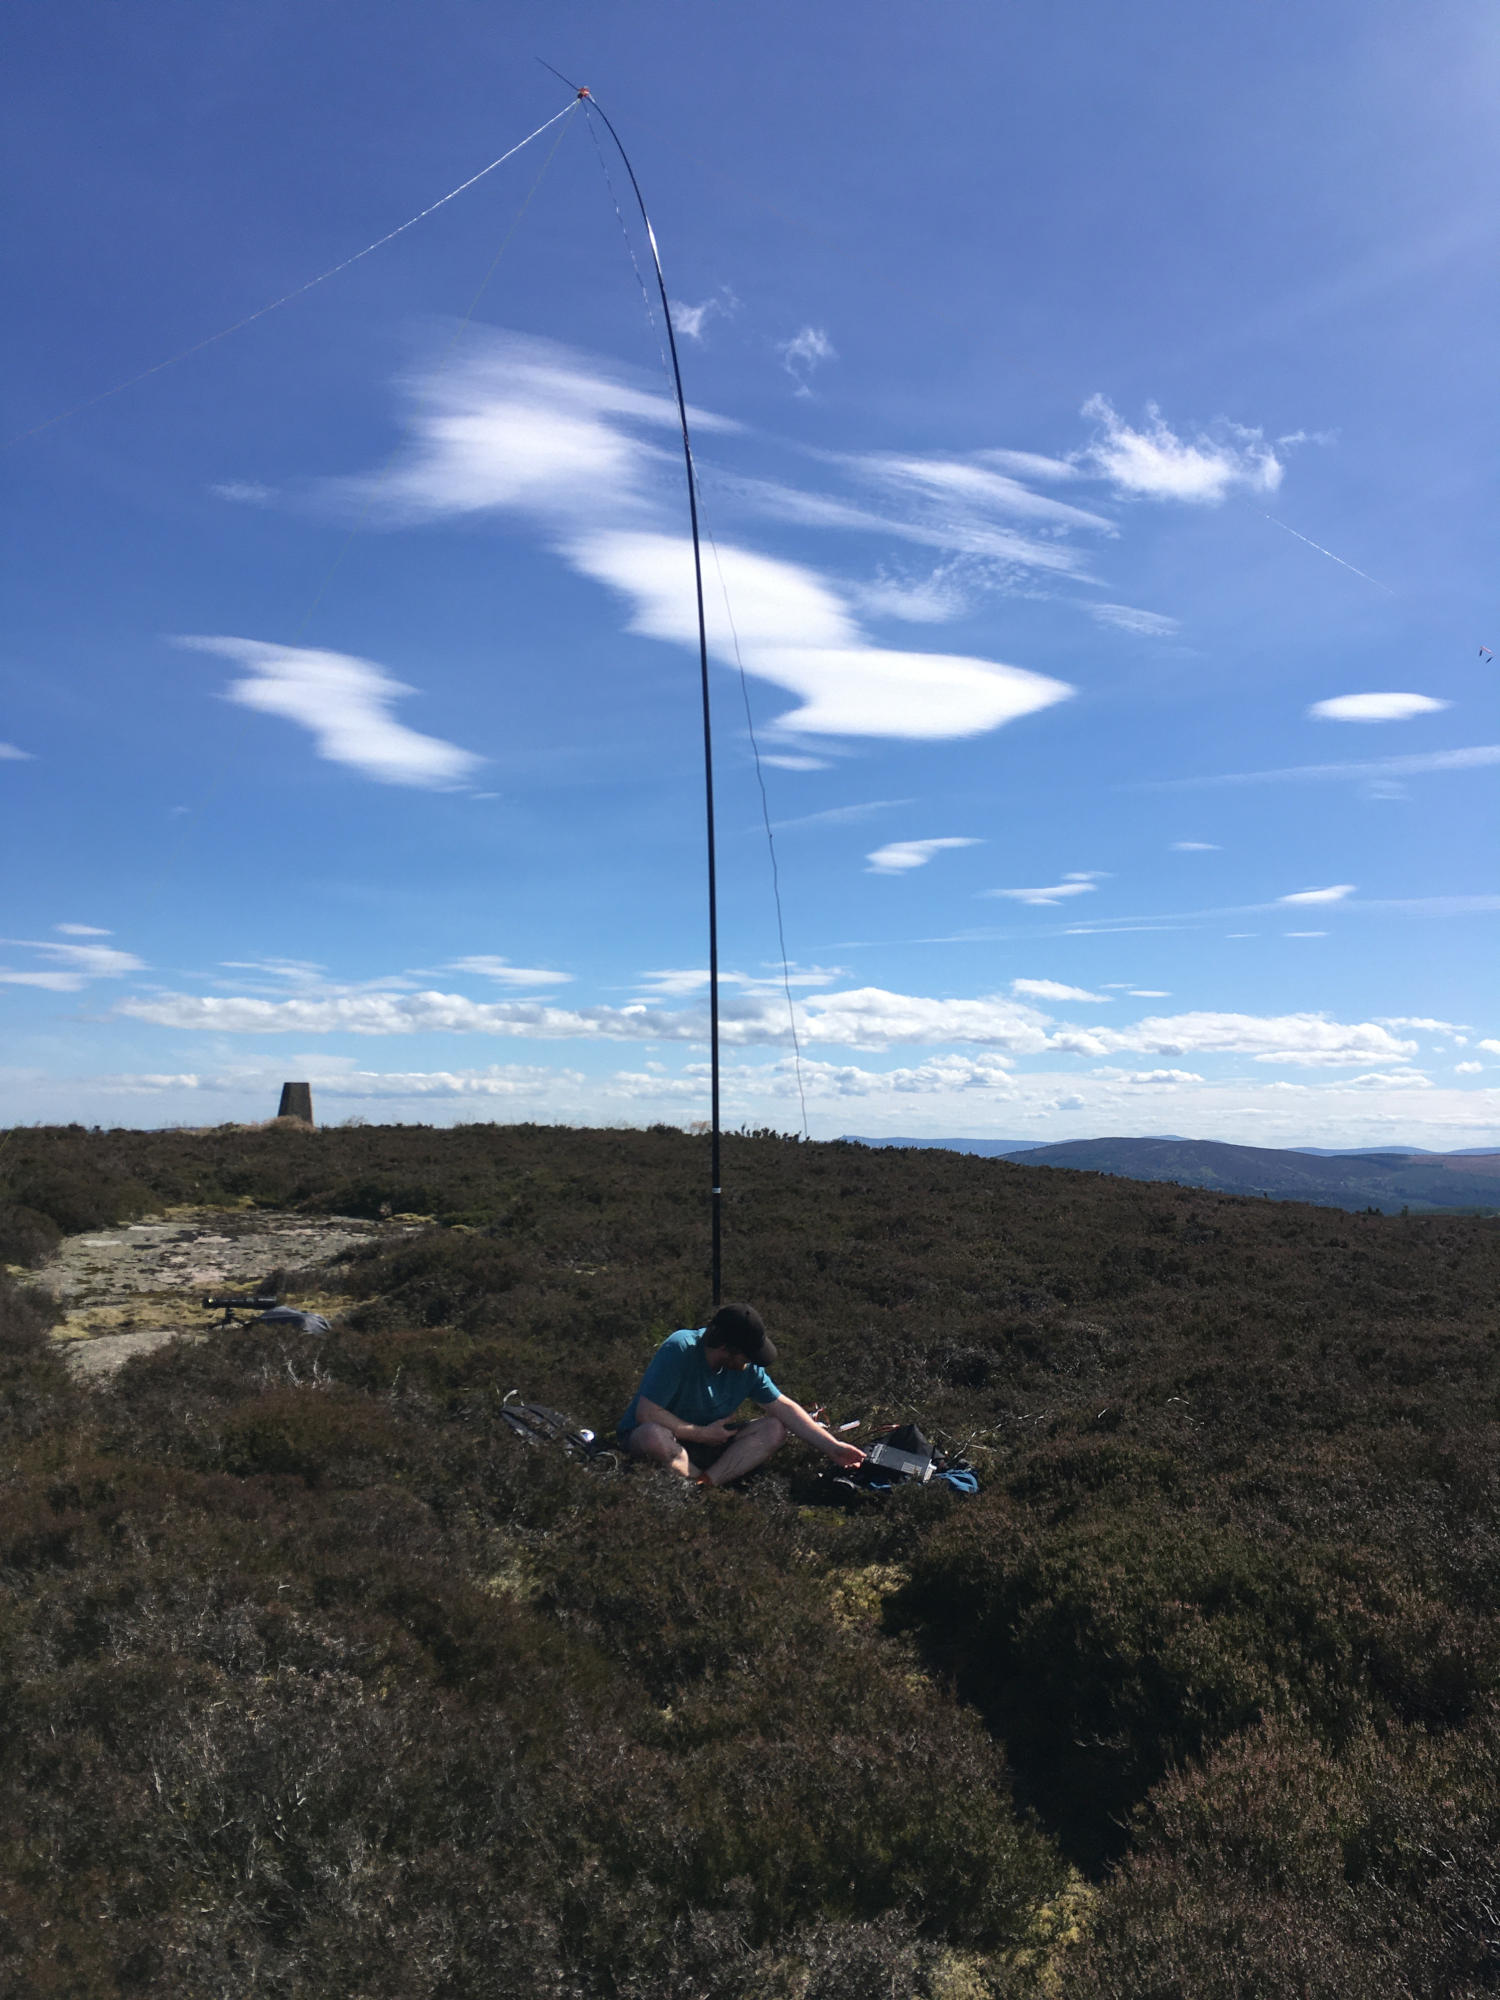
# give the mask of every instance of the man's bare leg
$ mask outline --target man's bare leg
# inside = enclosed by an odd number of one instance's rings
[[[694,1470],[686,1450],[677,1438],[662,1425],[641,1422],[630,1431],[626,1447],[631,1455],[641,1457],[670,1469],[686,1478],[693,1475]]]
[[[788,1433],[784,1426],[774,1418],[762,1418],[751,1422],[739,1433],[703,1476],[709,1485],[720,1486],[730,1483],[766,1461],[786,1440]]]

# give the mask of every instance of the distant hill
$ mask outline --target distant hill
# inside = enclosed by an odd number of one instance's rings
[[[839,1136],[843,1142],[876,1147],[947,1150],[989,1157],[1002,1157],[1033,1150],[1046,1142],[997,1139],[890,1137],[846,1134]]]
[[[1500,1152],[1469,1151],[1445,1155],[1404,1148],[1349,1154],[1325,1149],[1267,1149],[1165,1136],[1147,1138],[1103,1138],[1040,1145],[1033,1141],[950,1139],[866,1139],[853,1141],[874,1146],[936,1148],[1012,1159],[1018,1164],[1101,1172],[1140,1180],[1175,1182],[1231,1193],[1390,1213],[1454,1209],[1500,1211]]]
[[[1180,1182],[1228,1193],[1304,1201],[1350,1209],[1376,1208],[1384,1212],[1472,1209],[1500,1211],[1500,1155],[1415,1155],[1393,1152],[1318,1157],[1301,1151],[1244,1147],[1205,1141],[1122,1138],[1102,1138],[1028,1149],[1018,1164],[1088,1170],[1143,1180]]]

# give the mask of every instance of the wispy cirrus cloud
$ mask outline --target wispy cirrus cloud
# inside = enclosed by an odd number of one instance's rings
[[[245,678],[231,682],[225,697],[233,703],[297,723],[313,735],[317,755],[383,783],[440,790],[454,789],[472,775],[484,760],[451,743],[413,731],[396,720],[390,711],[398,698],[416,692],[374,663],[345,654],[232,637],[193,636],[180,638],[178,644],[229,658],[248,670]]]
[[[209,485],[207,490],[214,496],[236,504],[249,505],[266,505],[276,498],[276,489],[256,481],[233,480]]]
[[[846,461],[862,479],[927,504],[980,519],[998,516],[1092,530],[1111,537],[1119,532],[1110,518],[1038,493],[1018,479],[976,460],[869,452]]]
[[[38,955],[43,964],[31,967],[0,967],[0,983],[60,992],[77,992],[95,980],[119,978],[145,968],[144,961],[133,954],[110,946],[57,943],[51,940],[0,939],[0,948],[20,949]],[[89,935],[108,935],[105,931]],[[61,930],[75,927],[57,926]]]
[[[1420,715],[1439,712],[1451,706],[1448,701],[1415,693],[1393,692],[1370,692],[1334,697],[1313,703],[1306,712],[1310,718],[1361,723],[1373,723],[1408,720]]]
[[[1319,905],[1340,902],[1355,893],[1356,885],[1346,884],[1337,884],[1326,887],[1309,889],[1284,895],[1277,900],[1284,905]]]
[[[1282,482],[1283,466],[1261,432],[1224,422],[1187,440],[1172,430],[1155,404],[1147,404],[1144,428],[1136,429],[1118,414],[1104,395],[1096,394],[1083,405],[1082,415],[1096,423],[1095,439],[1077,458],[1127,496],[1217,506],[1236,485],[1261,493],[1274,492]]]
[[[1148,637],[1171,637],[1180,630],[1180,621],[1170,616],[1117,603],[1099,603],[1085,606],[1096,621],[1139,636]]]
[[[1100,880],[1105,879],[1101,870],[1066,873],[1059,883],[1044,887],[991,889],[980,893],[988,897],[1009,899],[1033,906],[1053,905],[1096,890]]]
[[[571,566],[625,598],[630,630],[677,644],[697,644],[697,618],[689,538],[681,531],[680,458],[671,437],[677,419],[672,404],[603,362],[533,339],[497,334],[470,365],[410,383],[413,406],[408,443],[385,474],[326,483],[326,497],[392,525],[497,510],[529,519]],[[715,555],[734,612],[732,626],[717,588],[708,593],[709,642],[717,658],[791,691],[798,703],[776,725],[794,734],[949,738],[981,733],[1061,701],[1073,692],[1065,683],[1001,662],[942,653],[900,651],[871,643],[855,614],[856,590],[815,569],[721,541]],[[698,435],[728,434],[735,426],[697,410],[691,418]],[[783,505],[822,509],[819,498],[773,489]],[[1007,553],[1024,560],[1029,546],[1018,536]]]
[[[1109,995],[1097,994],[1081,988],[1045,979],[1018,978],[1011,981],[1011,992],[1021,998],[1061,1002],[1100,1004],[1110,1004]]]
[[[519,988],[571,983],[573,975],[564,972],[515,966],[503,958],[485,955],[477,955],[452,960],[447,969],[486,978],[499,985]]]
[[[672,320],[676,332],[699,343],[703,340],[706,327],[716,317],[731,317],[739,310],[740,300],[727,285],[716,293],[695,305],[677,301],[672,301]]]
[[[819,825],[831,825],[855,822],[879,812],[909,807],[917,802],[911,798],[857,802],[773,822],[773,831],[779,832]]]
[[[868,872],[889,875],[903,874],[925,866],[940,852],[983,844],[975,838],[950,836],[889,843],[867,854]]]
[[[1446,751],[1400,755],[1376,760],[1305,765],[1189,778],[1144,781],[1144,788],[1160,790],[1275,782],[1349,781],[1488,767],[1500,763],[1500,744],[1470,746]]]
[[[816,370],[824,363],[839,358],[825,329],[805,324],[793,337],[776,345],[784,367],[796,383],[796,395],[806,398],[812,394],[811,379]]]
[[[0,742],[0,761],[34,761],[34,755],[8,742]]]

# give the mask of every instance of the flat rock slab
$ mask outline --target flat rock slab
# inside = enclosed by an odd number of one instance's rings
[[[103,1378],[113,1374],[123,1363],[134,1355],[148,1353],[174,1340],[182,1340],[196,1344],[206,1338],[202,1332],[163,1328],[124,1333],[74,1337],[68,1341],[66,1359],[71,1373],[78,1379]]]
[[[66,1346],[69,1365],[80,1378],[109,1375],[132,1354],[147,1352],[175,1338],[202,1339],[218,1321],[201,1304],[207,1292],[250,1292],[277,1268],[296,1271],[302,1280],[285,1301],[307,1310],[336,1311],[349,1302],[344,1294],[322,1292],[317,1268],[358,1243],[406,1238],[426,1227],[427,1218],[403,1217],[376,1222],[352,1217],[309,1217],[272,1211],[206,1210],[69,1237],[33,1280],[54,1293],[64,1308],[64,1322],[53,1330],[53,1338]]]

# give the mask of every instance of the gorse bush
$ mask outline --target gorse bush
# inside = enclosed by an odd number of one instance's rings
[[[432,1220],[420,1233],[377,1237],[307,1278],[347,1306],[321,1343],[260,1326],[156,1351],[92,1387],[69,1379],[44,1292],[0,1284],[0,1982],[19,1993],[557,1997],[561,2000],[860,2000],[893,1990],[936,2000],[1480,1994],[1500,1984],[1497,1672],[1500,1668],[1500,1235],[1482,1218],[1357,1216],[944,1155],[726,1138],[726,1281],[761,1306],[783,1350],[777,1381],[840,1418],[908,1419],[972,1444],[984,1493],[907,1492],[863,1514],[818,1509],[790,1450],[734,1497],[521,1446],[497,1419],[514,1388],[608,1431],[662,1334],[705,1318],[706,1140],[678,1131],[277,1127],[202,1133],[21,1131],[0,1156],[0,1228],[11,1264],[41,1264],[59,1234],[193,1202]]]

